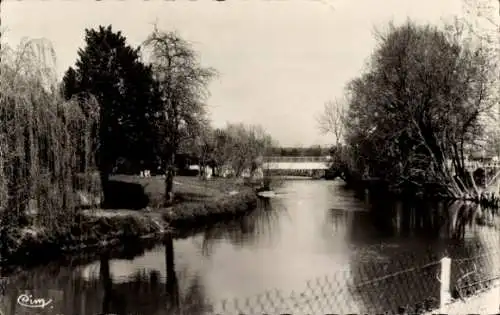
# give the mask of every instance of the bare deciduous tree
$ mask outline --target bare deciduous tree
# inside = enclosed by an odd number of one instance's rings
[[[468,194],[471,187],[470,177],[464,165],[466,147],[484,136],[485,125],[481,117],[491,114],[491,109],[498,101],[492,92],[494,88],[492,72],[497,71],[488,51],[481,46],[465,40],[458,34],[427,25],[421,26],[410,21],[401,26],[390,25],[387,32],[378,34],[379,44],[367,72],[349,84],[349,113],[346,121],[349,143],[376,175],[396,184],[411,183],[419,186],[427,182],[440,183],[451,196],[458,197]]]
[[[228,124],[224,130],[225,136],[219,135],[217,147],[214,152],[221,152],[222,155],[216,153],[219,157],[218,159],[230,164],[236,176],[240,176],[244,171],[248,171],[252,174],[262,164],[261,157],[268,153],[273,144],[273,140],[265,131],[261,126],[238,124]]]
[[[156,26],[145,42],[145,46],[150,50],[150,57],[155,77],[158,82],[165,113],[164,126],[166,174],[165,185],[165,203],[170,204],[173,197],[172,193],[174,173],[175,157],[181,143],[185,139],[194,136],[205,116],[205,106],[204,101],[209,94],[208,85],[211,80],[216,74],[214,69],[201,66],[195,52],[189,43],[174,32],[166,32],[159,30]]]
[[[325,134],[330,134],[334,136],[335,140],[335,144],[338,146],[343,140],[345,133],[345,102],[336,99],[333,101],[329,101],[324,104],[323,112],[318,115],[317,119],[318,125],[321,132]]]

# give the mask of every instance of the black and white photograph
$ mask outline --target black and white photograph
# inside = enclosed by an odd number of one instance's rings
[[[0,8],[0,315],[153,315],[390,314],[398,315],[465,314],[500,314],[500,0],[2,0]]]

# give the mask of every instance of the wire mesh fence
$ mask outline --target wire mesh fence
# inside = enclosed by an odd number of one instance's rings
[[[498,280],[500,280],[500,252],[496,250],[496,252],[484,254],[469,258],[456,259],[453,266],[455,270],[455,284],[453,288],[452,297],[454,298],[463,300],[478,293],[489,289],[497,284]]]
[[[368,312],[378,314],[388,312],[395,314],[409,312],[413,313],[432,309],[439,305],[439,285],[424,280],[434,276],[440,265],[439,260],[422,267],[405,270],[356,284],[350,277],[348,272],[332,276],[320,278],[308,282],[302,292],[292,292],[288,294],[281,291],[270,291],[252,298],[242,300],[226,301],[222,303],[219,309],[214,309],[216,314],[282,314],[291,313],[295,314],[358,313]],[[422,301],[422,303],[415,303],[415,301]]]
[[[400,261],[393,261],[388,265],[382,265],[360,268],[360,270],[345,270],[332,276],[327,276],[307,282],[302,290],[287,293],[282,290],[274,290],[246,299],[227,300],[215,305],[212,310],[212,314],[352,314],[356,313],[383,314],[422,314],[443,310],[443,305],[450,310],[454,304],[461,303],[461,309],[474,301],[469,307],[468,312],[480,311],[474,309],[485,303],[475,297],[486,292],[491,301],[491,293],[487,293],[496,288],[500,274],[500,251],[494,251],[467,258],[453,259],[445,258],[414,267],[396,269],[405,265]],[[452,263],[447,265],[443,263],[446,259]],[[411,255],[406,259],[411,262]],[[369,279],[373,274],[379,274]]]

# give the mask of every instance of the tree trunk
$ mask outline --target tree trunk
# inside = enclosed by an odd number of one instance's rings
[[[165,197],[164,202],[165,206],[169,206],[172,204],[173,200],[173,181],[175,174],[174,175],[175,163],[175,153],[171,152],[169,158],[167,161],[167,167],[165,181]]]
[[[109,190],[109,177],[110,173],[107,169],[106,167],[102,167],[99,172],[102,190],[102,196],[101,205],[104,209],[105,208],[107,207],[110,201]]]
[[[199,175],[201,180],[205,179],[205,171],[206,171],[205,167],[205,163],[203,158],[201,156],[199,159]]]
[[[104,127],[104,123],[103,121],[101,127],[100,125],[99,136],[100,146],[98,150],[97,154],[98,167],[102,190],[102,196],[101,205],[104,209],[112,203],[112,197],[110,194],[109,176],[110,177],[114,161],[113,160],[111,150],[113,147],[111,144],[113,140],[108,137],[107,131]]]

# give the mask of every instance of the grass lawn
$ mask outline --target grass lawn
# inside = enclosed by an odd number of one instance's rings
[[[109,178],[114,182],[131,184],[139,187],[140,194],[145,194],[149,201],[145,210],[128,208],[125,200],[125,205],[108,209],[92,209],[83,211],[87,215],[102,217],[125,216],[134,214],[151,218],[151,219],[163,221],[162,219],[171,218],[188,215],[190,217],[198,216],[207,212],[221,212],[223,209],[199,210],[206,205],[211,205],[218,204],[217,209],[224,205],[224,207],[228,207],[227,202],[229,199],[239,204],[238,199],[248,199],[247,194],[253,194],[253,190],[240,179],[216,178],[203,180],[198,177],[184,176],[178,176],[174,178],[174,202],[172,207],[165,208],[163,205],[165,188],[165,178],[161,176],[154,176],[146,178],[129,175],[114,175]],[[133,200],[140,197],[135,195],[138,191],[136,186],[134,192],[128,191],[123,192],[119,190],[115,190],[115,198]]]
[[[217,178],[202,180],[198,177],[178,176],[174,178],[174,187],[173,187],[175,203],[190,202],[202,202],[216,200],[226,196],[230,195],[236,191],[240,191],[249,187],[244,185],[242,180],[235,179]],[[122,182],[140,184],[143,188],[145,193],[150,199],[149,207],[156,208],[161,207],[164,199],[165,185],[165,178],[161,176],[155,176],[147,178],[142,178],[138,176],[118,175],[114,175],[109,179]]]
[[[198,177],[179,176],[174,178],[174,204],[166,209],[163,205],[165,184],[162,176],[143,178],[137,176],[115,175],[109,179],[121,183],[129,183],[135,185],[140,185],[141,189],[148,198],[149,202],[146,211],[124,210],[127,208],[122,208],[110,210],[90,210],[94,215],[101,216],[116,215],[120,214],[125,215],[136,212],[165,226],[178,226],[182,224],[186,227],[192,226],[223,217],[231,217],[239,215],[255,207],[256,199],[255,191],[241,179],[213,178],[204,181]]]

